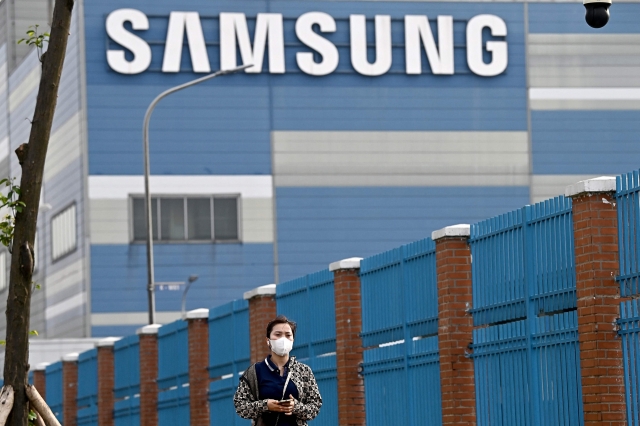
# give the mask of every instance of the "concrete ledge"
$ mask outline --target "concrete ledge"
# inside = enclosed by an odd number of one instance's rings
[[[136,331],[137,336],[138,335],[157,335],[158,331],[158,329],[163,325],[159,324],[151,324],[140,328]]]
[[[244,293],[243,298],[247,300],[257,296],[267,296],[276,294],[276,284],[267,284],[269,285],[264,285],[253,289]]]
[[[45,371],[47,366],[48,366],[51,364],[47,362],[43,362],[38,364],[34,367],[34,371]]]
[[[329,269],[332,273],[337,270],[348,269],[359,269],[362,258],[356,257],[345,259],[335,262],[334,262],[329,265]]]
[[[113,347],[115,342],[121,339],[118,337],[107,337],[97,342],[96,347]]]
[[[583,193],[613,192],[616,191],[616,177],[602,176],[596,178],[580,181],[565,188],[565,196],[570,197]]]
[[[186,318],[187,320],[194,319],[208,319],[209,315],[209,309],[203,308],[198,309],[192,310],[186,313]]]
[[[75,362],[78,360],[79,354],[74,352],[75,353],[70,353],[63,356],[62,357],[62,361],[65,362]]]
[[[432,232],[431,238],[435,241],[442,238],[449,237],[470,237],[470,224],[457,224],[440,229]]]

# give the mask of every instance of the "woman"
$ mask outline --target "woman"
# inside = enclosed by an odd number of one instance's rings
[[[235,410],[241,417],[252,420],[252,424],[256,426],[303,426],[316,417],[322,404],[322,399],[314,376],[309,366],[297,361],[289,353],[292,348],[296,330],[296,324],[280,314],[266,326],[266,344],[271,348],[271,354],[265,359],[251,366],[244,372],[234,397]]]

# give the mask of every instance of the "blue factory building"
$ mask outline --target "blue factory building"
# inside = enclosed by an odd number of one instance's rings
[[[150,127],[151,190],[153,198],[156,282],[184,282],[191,274],[199,277],[188,292],[187,309],[216,306],[260,285],[282,282],[326,267],[329,262],[352,256],[365,257],[429,235],[432,230],[458,223],[471,223],[562,193],[565,185],[590,177],[638,169],[640,160],[640,3],[613,4],[611,22],[600,31],[587,27],[580,3],[500,1],[465,1],[111,0],[77,0],[45,172],[38,229],[36,279],[43,287],[34,294],[32,325],[46,338],[119,336],[129,334],[147,322],[146,267],[142,134],[143,115],[152,100],[164,90],[215,71],[252,64],[245,72],[219,77],[165,98],[154,111]],[[47,28],[52,0],[5,0],[0,3],[0,176],[19,176],[20,168],[13,151],[28,138],[40,75],[38,52],[15,43],[33,23]],[[181,290],[156,292],[159,322],[168,322],[180,317]],[[0,275],[0,304],[5,304],[8,275]],[[1,252],[0,270],[8,269],[8,252]]]

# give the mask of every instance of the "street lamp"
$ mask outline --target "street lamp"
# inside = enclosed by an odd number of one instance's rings
[[[149,324],[155,324],[154,270],[153,247],[152,220],[151,198],[149,188],[150,163],[149,156],[149,144],[148,140],[149,126],[151,115],[155,107],[161,99],[173,93],[219,76],[239,72],[253,65],[243,65],[243,66],[227,70],[221,70],[214,73],[171,88],[161,93],[152,101],[147,110],[144,118],[143,129],[144,174],[145,198],[147,229],[147,278],[148,304]]]
[[[198,275],[190,275],[187,281],[184,291],[183,290],[181,309],[181,315],[182,319],[186,319],[186,300],[187,294],[192,283],[196,281],[198,279]]]

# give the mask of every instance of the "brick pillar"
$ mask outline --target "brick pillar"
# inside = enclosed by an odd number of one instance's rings
[[[33,383],[34,387],[38,390],[39,394],[44,398],[46,397],[46,376],[45,372],[46,368],[50,363],[43,362],[45,363],[39,363],[34,369],[33,379]]]
[[[136,330],[139,336],[140,374],[140,426],[156,426],[158,422],[157,402],[158,398],[157,376],[158,372],[158,352],[157,333],[161,325],[157,324],[151,324]]]
[[[363,361],[363,348],[360,334],[362,330],[361,288],[359,275],[361,258],[351,258],[329,264],[329,268],[334,274],[334,284],[336,336],[336,357],[338,392],[338,417],[340,426],[362,426],[366,425],[364,381],[358,371]]]
[[[209,360],[209,324],[208,320],[209,314],[209,309],[197,309],[188,312],[186,316],[188,323],[189,367],[190,419],[190,424],[197,425],[208,425],[210,421],[209,400],[208,402],[209,374],[208,370]]]
[[[465,224],[446,227],[431,234],[436,244],[436,259],[438,298],[438,340],[440,359],[440,379],[441,385],[443,426],[452,425],[476,425],[476,410],[474,368],[473,360],[465,356],[468,346],[472,341],[473,320],[466,310],[472,306],[471,253],[468,243],[471,226]]]
[[[248,300],[249,306],[250,353],[250,362],[254,363],[264,359],[264,358],[271,353],[265,341],[267,324],[276,317],[277,313],[275,296],[276,284],[268,284],[244,293],[244,299]]]
[[[614,177],[602,177],[579,182],[566,188],[565,195],[572,197],[576,276],[577,304],[582,389],[585,426],[617,426],[626,425],[626,412],[623,361],[621,340],[617,335],[615,323],[620,316],[620,297],[619,284],[614,280],[619,273],[617,213],[614,194],[616,182]]]
[[[77,394],[78,372],[78,367],[77,362],[79,353],[71,353],[62,357],[63,394],[63,424],[66,426],[76,426],[77,422]]]
[[[113,412],[114,408],[114,387],[115,383],[114,370],[114,344],[119,338],[107,338],[100,340],[97,344],[97,359],[98,381],[98,426],[114,426]]]

